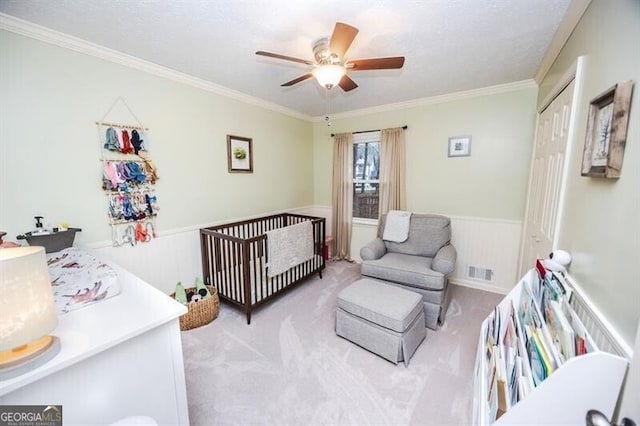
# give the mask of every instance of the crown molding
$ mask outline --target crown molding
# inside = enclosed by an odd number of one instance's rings
[[[5,30],[44,42],[91,56],[203,90],[233,99],[248,104],[253,105],[307,121],[320,122],[324,120],[324,115],[313,117],[268,101],[239,92],[216,84],[139,58],[63,33],[5,14],[0,12],[0,29]],[[360,109],[330,115],[332,119],[340,119],[440,103],[537,87],[536,81],[530,79],[521,81],[465,91]],[[587,2],[591,0],[572,0],[576,2]]]
[[[361,109],[331,114],[331,120],[356,117],[371,114],[418,107],[426,105],[430,105],[477,97],[497,94],[538,87],[537,83],[532,79],[520,81],[464,91],[424,98]],[[317,122],[324,121],[324,116],[315,116],[312,121]]]
[[[5,30],[44,42],[98,58],[170,80],[256,106],[284,114],[296,118],[311,121],[313,117],[282,106],[213,83],[124,53],[63,33],[2,13],[0,13],[0,29]]]
[[[541,62],[539,67],[534,76],[535,81],[540,84],[548,72],[577,25],[592,0],[572,0],[568,7],[564,17],[559,26]]]

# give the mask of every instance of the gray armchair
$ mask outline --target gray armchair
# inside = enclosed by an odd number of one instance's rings
[[[377,238],[363,247],[360,252],[362,260],[362,275],[383,280],[391,284],[422,294],[425,314],[425,325],[433,330],[443,323],[449,300],[448,277],[455,270],[456,250],[450,243],[451,234],[450,219],[444,216],[424,214],[411,214],[408,240],[398,243],[382,240],[386,218],[385,214],[380,219]]]

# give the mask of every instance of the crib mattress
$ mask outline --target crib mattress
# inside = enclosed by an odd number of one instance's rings
[[[49,270],[56,307],[59,314],[63,314],[87,306],[114,296],[120,293],[121,288],[118,276],[114,269],[85,251],[77,248],[73,247],[56,252],[47,254]]]

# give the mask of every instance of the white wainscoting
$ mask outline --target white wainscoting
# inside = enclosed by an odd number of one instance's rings
[[[518,282],[517,269],[519,258],[520,242],[522,231],[522,221],[450,216],[452,223],[452,243],[456,248],[458,255],[455,272],[451,279],[452,283],[505,294],[509,292]],[[491,269],[493,273],[490,280],[475,279],[468,276],[469,266]]]
[[[157,237],[148,243],[140,243],[134,246],[128,245],[114,248],[109,241],[90,244],[88,246],[96,255],[104,259],[113,261],[163,292],[168,294],[174,292],[176,283],[181,280],[185,287],[193,287],[196,277],[202,278],[202,273],[199,229],[205,227],[254,218],[287,211],[293,213],[321,216],[326,215],[326,210],[316,209],[313,205],[297,208],[232,219],[178,229],[162,231]]]
[[[453,216],[449,215],[452,222],[452,244],[456,247],[458,255],[456,269],[450,281],[456,284],[504,294],[508,293],[518,283],[517,268],[519,259],[520,241],[522,230],[522,221]],[[363,223],[355,221],[352,228],[351,256],[357,262],[362,262],[359,254],[360,248],[376,237],[377,224]],[[327,218],[327,236],[331,233],[330,228],[331,206],[314,206],[307,209],[306,213]],[[490,280],[472,278],[468,276],[469,265],[493,270]]]
[[[326,221],[326,234],[327,236],[331,235],[332,219],[332,208],[329,206],[310,206],[306,207],[300,208],[290,211],[292,212],[300,214],[320,217],[324,217]]]
[[[452,221],[452,241],[458,252],[457,268],[451,279],[452,283],[505,294],[513,288],[517,282],[517,269],[522,223],[518,221],[467,217],[450,216]],[[172,293],[177,282],[182,281],[185,286],[192,286],[196,277],[202,277],[199,235],[199,228],[225,222],[249,219],[245,217],[209,224],[162,232],[158,237],[150,242],[133,246],[112,247],[108,241],[89,245],[98,256],[111,260],[125,268],[165,293]],[[352,258],[361,263],[359,255],[360,248],[376,237],[377,225],[360,223],[354,223],[352,233]],[[331,206],[306,206],[287,210],[294,213],[325,217],[327,237],[331,234]],[[467,275],[469,265],[494,270],[490,280],[471,279]],[[262,216],[273,213],[265,213],[254,217]]]
[[[193,287],[196,276],[202,278],[199,232],[200,227],[190,229],[167,232],[147,243],[140,243],[134,246],[128,245],[117,247],[101,245],[93,249],[97,256],[113,261],[163,292],[168,294],[174,292],[176,283],[181,280],[185,287]]]
[[[570,274],[565,274],[566,282],[574,289],[571,305],[600,350],[608,352],[631,359],[634,355],[634,351],[624,340],[607,318],[593,302],[583,288]]]

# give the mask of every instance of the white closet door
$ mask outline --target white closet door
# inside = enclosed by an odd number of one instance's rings
[[[523,238],[523,246],[520,270],[520,274],[533,267],[536,258],[547,258],[553,247],[558,217],[558,208],[565,166],[566,152],[571,116],[575,80],[572,80],[539,116],[538,120],[534,150],[531,179],[529,186],[528,209]]]

